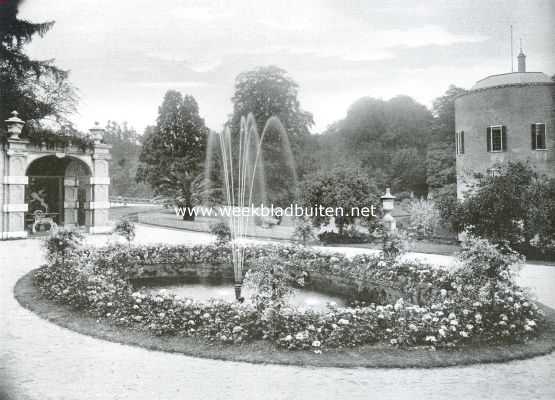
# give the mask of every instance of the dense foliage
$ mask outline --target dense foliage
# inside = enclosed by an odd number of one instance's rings
[[[412,234],[418,239],[432,239],[438,235],[442,227],[446,223],[441,219],[440,211],[433,200],[425,199],[411,199],[406,202],[405,210],[406,209],[409,215],[409,225],[404,229]]]
[[[297,174],[302,176],[303,172],[302,167],[303,150],[304,144],[310,134],[309,129],[314,123],[312,114],[302,110],[298,97],[298,85],[284,70],[274,66],[266,66],[244,72],[238,75],[235,82],[235,90],[232,98],[233,110],[229,124],[232,134],[236,139],[239,133],[241,117],[246,117],[249,113],[253,113],[260,135],[270,117],[277,117],[285,129],[286,135],[292,151],[292,156],[297,167]],[[280,206],[285,205],[294,199],[295,194],[293,182],[294,176],[291,170],[291,160],[287,159],[287,151],[282,147],[287,145],[277,129],[268,129],[264,137],[262,148],[265,167],[267,197],[269,202]]]
[[[459,231],[465,230],[474,235],[478,235],[497,243],[507,243],[512,247],[532,256],[555,257],[555,179],[545,177],[534,171],[530,165],[520,162],[511,162],[499,167],[499,173],[494,176],[479,176],[476,184],[466,195],[465,200],[449,210],[451,214],[447,216]]]
[[[43,245],[48,261],[53,264],[59,264],[64,265],[66,259],[70,257],[72,253],[78,249],[83,240],[83,236],[79,231],[68,228],[59,228],[51,230]]]
[[[210,225],[210,233],[216,236],[216,243],[223,244],[229,242],[231,239],[231,231],[228,224],[222,221]]]
[[[355,168],[375,181],[378,187],[390,186],[395,193],[413,192],[418,196],[433,193],[436,198],[454,198],[456,194],[455,154],[454,141],[455,124],[454,119],[454,99],[465,91],[452,85],[444,95],[434,101],[432,112],[408,96],[399,96],[387,101],[367,97],[359,99],[351,105],[345,118],[332,124],[322,135],[310,138],[305,145],[306,150],[303,162],[309,170],[324,170],[338,167]]]
[[[2,1],[0,5],[0,88],[0,120],[3,121],[10,117],[10,113],[14,110],[18,111],[21,117],[27,121],[24,131],[24,135],[29,135],[36,130],[44,129],[43,123],[46,118],[60,127],[68,124],[67,116],[75,110],[76,96],[74,89],[67,81],[68,73],[54,65],[53,60],[43,61],[31,59],[24,51],[24,47],[36,36],[42,37],[52,28],[54,22],[35,23],[17,18],[21,1]]]
[[[309,349],[319,353],[321,349],[352,347],[384,341],[396,346],[418,346],[451,347],[475,343],[500,343],[526,340],[538,334],[542,323],[541,311],[513,281],[511,269],[520,259],[517,255],[504,253],[495,245],[483,240],[472,239],[465,245],[461,254],[462,268],[451,271],[415,262],[408,262],[376,256],[360,255],[351,259],[339,254],[325,253],[299,246],[257,245],[247,247],[245,264],[255,286],[260,288],[254,302],[234,303],[217,300],[203,302],[177,297],[169,293],[148,294],[134,289],[129,278],[151,276],[153,265],[173,266],[176,271],[203,264],[226,265],[231,261],[231,246],[214,245],[194,246],[155,246],[84,248],[72,253],[71,260],[61,264],[54,259],[35,273],[34,280],[43,295],[117,324],[130,326],[160,335],[181,335],[198,337],[212,342],[237,343],[253,340],[266,340],[284,349]],[[346,280],[363,285],[378,285],[389,292],[388,296],[370,304],[351,307],[330,306],[328,311],[298,310],[283,301],[291,287],[282,283],[295,281],[302,286],[316,273],[337,280]]]
[[[129,246],[134,239],[136,235],[136,228],[135,224],[128,219],[120,219],[116,224],[114,229],[114,233],[124,238],[128,242]]]
[[[145,182],[138,183],[132,178],[136,176],[139,163],[139,158],[142,148],[141,144],[142,136],[137,134],[137,132],[125,122],[121,124],[114,121],[108,121],[105,127],[104,142],[112,146],[110,152],[111,156],[110,165],[110,196],[138,197],[147,198],[152,197],[152,191]]]
[[[178,91],[168,91],[159,110],[156,126],[146,129],[143,146],[139,159],[141,163],[137,171],[137,180],[149,184],[156,194],[167,196],[173,199],[174,204],[183,207],[192,207],[192,183],[201,172],[205,156],[208,131],[203,120],[200,116],[197,103],[193,97],[189,95],[182,96]]]
[[[313,225],[312,221],[308,218],[303,216],[304,217],[299,217],[295,219],[295,228],[292,237],[293,240],[305,245],[310,241],[316,239],[313,230]]]
[[[432,112],[434,116],[431,133],[428,146],[426,165],[426,179],[429,191],[437,197],[444,199],[448,197],[452,198],[456,198],[455,141],[455,98],[466,92],[466,90],[454,86],[450,86],[443,96],[441,96],[434,100]]]
[[[407,96],[399,96],[387,101],[366,97],[358,100],[350,106],[345,118],[332,125],[319,139],[318,157],[321,161],[318,167],[329,169],[339,166],[357,168],[368,177],[375,179],[379,186],[391,186],[394,191],[414,191],[418,193],[426,193],[426,149],[429,139],[432,120],[432,114],[425,107]]]
[[[338,234],[342,236],[345,226],[353,224],[358,217],[368,223],[375,223],[375,218],[370,215],[363,216],[352,211],[356,209],[360,212],[364,208],[369,208],[374,205],[377,210],[379,204],[378,191],[373,181],[357,170],[348,168],[336,168],[330,171],[309,175],[304,180],[301,191],[301,203],[303,207],[311,208],[320,206],[325,208],[342,209],[344,214],[335,216],[335,224],[339,230]],[[320,226],[329,223],[330,218],[319,213],[311,218],[315,226]]]

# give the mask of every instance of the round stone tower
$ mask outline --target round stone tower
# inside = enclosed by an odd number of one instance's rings
[[[542,72],[526,72],[525,56],[522,50],[518,56],[518,72],[489,76],[477,82],[467,93],[460,96],[455,100],[455,132],[457,148],[456,164],[457,176],[457,196],[462,199],[468,187],[474,180],[473,176],[475,172],[496,174],[496,165],[509,161],[529,161],[539,172],[555,177],[555,82]]]

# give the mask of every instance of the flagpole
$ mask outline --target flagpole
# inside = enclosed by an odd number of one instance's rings
[[[513,52],[513,27],[514,26],[510,25],[510,48],[511,66],[511,72],[514,72]]]

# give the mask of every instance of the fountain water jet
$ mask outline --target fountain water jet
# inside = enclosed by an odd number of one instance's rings
[[[282,150],[285,155],[285,161],[291,170],[294,188],[296,186],[297,178],[293,156],[286,130],[277,117],[271,117],[266,123],[261,135],[259,137],[254,116],[250,113],[247,118],[241,117],[238,143],[233,143],[230,129],[226,126],[219,136],[219,143],[222,168],[224,197],[228,211],[229,225],[231,233],[232,259],[234,270],[234,283],[236,300],[242,301],[241,292],[243,280],[244,252],[244,240],[247,236],[250,216],[251,212],[243,213],[242,209],[253,207],[253,196],[258,195],[257,201],[262,207],[266,199],[266,187],[262,145],[267,132],[274,129],[279,133]],[[212,173],[213,163],[212,144],[213,138],[209,138],[205,168],[205,177],[208,185]],[[232,212],[239,207],[239,213]],[[234,145],[236,150],[234,155]]]

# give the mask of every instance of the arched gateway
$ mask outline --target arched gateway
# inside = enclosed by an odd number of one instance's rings
[[[110,146],[102,143],[103,129],[96,127],[90,130],[93,142],[86,148],[70,144],[48,146],[44,143],[36,144],[19,136],[24,123],[15,113],[6,121],[8,136],[1,148],[0,159],[0,239],[20,238],[48,230],[54,225],[81,227],[91,233],[102,233],[110,231],[108,220],[109,199],[108,195],[110,179],[109,174]]]

